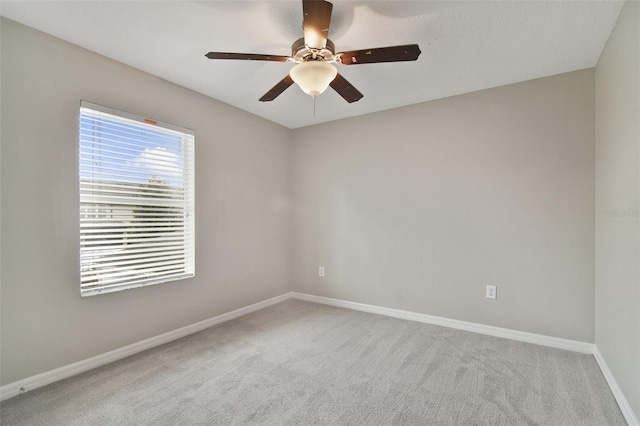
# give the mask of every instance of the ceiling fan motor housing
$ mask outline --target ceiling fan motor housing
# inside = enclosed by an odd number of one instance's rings
[[[332,63],[332,62],[336,62],[337,58],[335,54],[335,44],[327,38],[325,47],[320,49],[313,48],[306,45],[304,38],[300,38],[293,43],[291,48],[292,52],[291,59],[294,62],[299,63],[316,60]]]

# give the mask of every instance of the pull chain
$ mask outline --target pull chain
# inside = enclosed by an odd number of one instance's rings
[[[315,119],[316,113],[316,98],[314,95],[313,99],[313,103],[314,117]]]

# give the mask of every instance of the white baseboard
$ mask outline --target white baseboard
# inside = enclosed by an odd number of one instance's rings
[[[628,402],[602,355],[596,344],[594,347],[594,356],[612,392],[625,419],[629,426],[640,426],[640,422]]]
[[[407,311],[347,301],[301,293],[293,292],[292,297],[296,299],[378,314],[451,328],[504,338],[588,354],[593,354],[594,345],[590,343],[559,338],[486,325]]]
[[[126,357],[177,339],[197,332],[221,323],[231,320],[278,303],[291,298],[290,292],[205,320],[144,340],[126,346],[109,352],[52,370],[0,387],[0,402],[25,392],[81,373],[99,367]]]

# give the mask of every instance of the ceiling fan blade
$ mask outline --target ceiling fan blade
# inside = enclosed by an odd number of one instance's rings
[[[320,49],[325,47],[328,36],[333,4],[323,0],[303,0],[303,27],[305,44],[310,47]]]
[[[338,73],[336,77],[329,85],[349,103],[355,102],[359,100],[363,97],[363,94],[350,84],[342,75]]]
[[[272,101],[294,83],[293,79],[288,75],[279,82],[271,89],[260,98],[259,101],[264,102]]]
[[[337,53],[341,58],[342,64],[347,65],[373,63],[407,61],[416,61],[421,52],[417,44],[412,44],[408,45],[394,46],[389,47],[366,49]]]
[[[284,62],[288,60],[290,57],[279,55],[255,54],[237,53],[213,52],[208,52],[205,56],[210,59],[221,59],[244,60],[250,60],[273,61]]]

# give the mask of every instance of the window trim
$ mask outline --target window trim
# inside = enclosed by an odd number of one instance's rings
[[[195,137],[194,130],[108,107],[81,100],[79,112],[78,135],[78,149],[79,215],[80,244],[79,249],[80,292],[82,297],[97,295],[153,285],[195,277]],[[100,250],[105,251],[114,249],[104,245],[97,244],[98,249],[95,255],[100,261],[93,263],[82,256],[89,251],[88,238],[92,225],[104,225],[104,221],[114,219],[100,218],[93,222],[87,215],[88,210],[97,208],[90,203],[108,205],[111,196],[102,195],[101,204],[94,201],[100,197],[89,194],[89,190],[83,188],[87,183],[87,178],[82,175],[94,166],[87,166],[83,161],[83,136],[82,131],[83,117],[93,117],[98,121],[101,114],[108,114],[110,120],[131,125],[139,124],[141,129],[146,129],[155,132],[161,131],[178,136],[182,139],[180,147],[182,154],[181,170],[183,174],[181,178],[182,186],[180,190],[176,191],[181,196],[177,199],[182,201],[178,207],[184,211],[179,215],[182,219],[177,221],[177,225],[182,228],[176,235],[168,235],[172,238],[177,237],[181,244],[176,245],[180,249],[169,249],[181,251],[184,258],[177,271],[170,270],[162,276],[163,271],[157,271],[158,275],[150,279],[135,277],[134,268],[130,274],[124,274],[131,279],[115,283],[107,281],[103,286],[90,286],[92,275],[86,272],[88,267],[96,268],[104,275],[108,274],[106,266],[100,269],[100,262],[114,264],[109,261],[104,261],[104,257],[100,258]],[[119,262],[133,263],[140,266],[158,261],[158,256],[150,253],[155,251],[146,248],[156,249],[162,246],[161,242],[157,246],[141,243],[141,249],[146,249],[144,259],[149,261],[137,262],[131,262],[131,254],[123,254],[119,257],[127,258]],[[145,207],[156,208],[168,208],[167,205],[175,205],[177,200],[153,200],[152,204],[147,204],[149,200],[143,197],[139,200]],[[120,208],[127,205],[123,200],[131,199],[142,194],[146,194],[148,190],[133,189],[134,195],[115,196],[121,201]],[[143,220],[130,219],[130,226],[138,232],[147,232]],[[117,189],[118,184],[130,187],[137,186],[135,182],[115,180],[106,183]],[[158,221],[159,227],[166,226],[175,226],[176,222],[168,221]],[[105,182],[101,182],[97,193],[105,190]],[[135,144],[143,147],[143,141],[136,139]],[[100,182],[99,178],[94,181],[89,179],[90,185]],[[163,187],[159,194],[166,195],[167,191]],[[120,250],[127,245],[124,241],[120,246]],[[141,206],[131,203],[132,209]],[[158,250],[158,255],[169,255]],[[131,172],[139,171],[132,166]],[[124,231],[119,230],[114,233],[122,232],[125,236]],[[168,193],[175,192],[169,188]],[[166,238],[166,234],[161,237]]]

